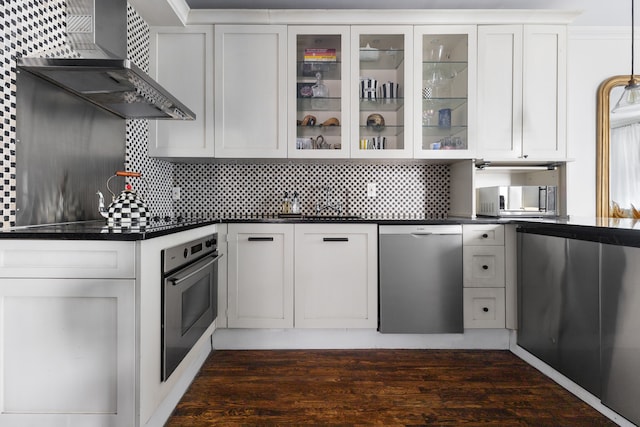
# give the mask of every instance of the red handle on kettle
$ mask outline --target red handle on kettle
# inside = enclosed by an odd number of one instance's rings
[[[115,172],[116,177],[117,176],[126,177],[140,177],[141,175],[141,173],[137,172],[119,171]]]

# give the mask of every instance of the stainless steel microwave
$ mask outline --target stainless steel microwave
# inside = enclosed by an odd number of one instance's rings
[[[485,216],[500,217],[518,216],[519,217],[538,217],[557,216],[557,187],[553,186],[496,186],[492,187],[483,187],[477,189],[477,215]]]

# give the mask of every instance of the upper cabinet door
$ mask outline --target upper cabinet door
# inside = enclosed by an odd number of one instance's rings
[[[522,155],[522,25],[478,26],[478,156],[492,158],[501,157],[517,159]]]
[[[349,127],[351,123],[349,119],[350,69],[349,58],[350,31],[348,26],[290,26],[288,30],[289,57],[288,74],[289,85],[288,98],[288,136],[289,144],[288,157],[293,158],[349,158]]]
[[[212,158],[214,154],[213,77],[213,26],[189,26],[187,27],[152,27],[150,37],[150,73],[159,83],[173,94],[196,114],[196,121],[159,120],[149,120],[150,136],[148,152],[150,157],[171,158]]]
[[[411,77],[413,70],[413,26],[352,26],[351,31],[351,62],[352,66],[351,87],[351,158],[412,158],[413,146],[411,119],[413,115],[413,81]]]
[[[416,56],[414,83],[414,158],[469,158],[475,156],[476,80],[476,44],[476,25],[466,26],[418,26],[414,28]]]
[[[479,26],[478,31],[478,156],[488,160],[560,160],[566,157],[566,25],[505,25],[501,26]]]
[[[566,80],[567,64],[566,41],[566,25],[525,25],[523,41],[524,46],[523,67],[523,158],[537,158],[566,159]]]
[[[215,25],[215,123],[216,157],[223,158],[264,158],[287,157],[286,132],[286,64],[286,26],[274,25]]]

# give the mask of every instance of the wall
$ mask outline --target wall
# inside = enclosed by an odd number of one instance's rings
[[[0,130],[2,162],[0,189],[2,200],[2,227],[16,226],[16,97],[17,93],[15,59],[17,55],[25,55],[60,46],[64,40],[65,20],[65,0],[52,0],[45,2],[34,0],[0,0],[0,33],[2,69],[0,76],[0,89],[2,93],[0,100]],[[122,165],[128,170],[140,171],[151,184],[150,194],[145,194],[153,215],[172,215],[171,193],[173,170],[173,165],[164,161],[147,158],[148,125],[146,120],[128,120],[126,124],[126,157],[122,159]],[[149,31],[148,26],[132,7],[128,5],[127,18],[128,56],[134,60],[141,69],[148,70],[149,60]],[[80,190],[93,195],[96,190],[95,185],[91,184]]]
[[[588,27],[571,25],[569,33],[568,129],[568,155],[576,160],[567,166],[568,196],[568,213],[572,215],[593,215],[595,208],[595,115],[597,86],[608,76],[629,73],[630,30],[623,27]],[[15,55],[52,47],[60,43],[64,26],[64,0],[49,0],[45,11],[41,2],[34,0],[0,0],[0,35],[3,48],[0,52],[2,71],[0,75],[0,135],[3,166],[1,172],[0,191],[3,227],[15,224]],[[184,187],[184,199],[176,204],[177,213],[183,213],[192,210],[201,213],[232,210],[247,211],[263,208],[272,211],[277,204],[279,193],[285,189],[294,190],[304,172],[296,172],[296,177],[289,183],[283,182],[260,188],[261,194],[269,194],[268,201],[253,200],[248,204],[231,192],[226,195],[227,199],[214,199],[215,195],[210,190],[221,182],[233,182],[238,175],[226,175],[224,165],[175,165],[146,157],[146,149],[148,134],[146,120],[127,122],[127,156],[125,161],[127,169],[140,171],[154,183],[149,200],[153,213],[159,215],[172,214],[171,187],[175,184]],[[130,6],[129,28],[130,54],[136,58],[139,66],[145,70],[148,65],[148,27]],[[211,194],[210,198],[198,200],[188,185],[191,174],[202,174],[204,194]],[[305,203],[310,203],[314,196],[312,191],[302,188]],[[265,177],[269,181],[281,175],[267,170]],[[230,207],[228,200],[240,200],[238,207]],[[368,179],[366,175],[353,177],[358,182]],[[365,213],[371,211],[366,202],[361,202]],[[387,171],[390,175],[394,167],[390,166]]]
[[[568,66],[568,157],[575,160],[567,164],[567,209],[570,216],[595,216],[596,178],[596,119],[597,91],[601,82],[614,75],[630,74],[630,63],[631,37],[630,28],[612,27],[574,27],[569,27],[568,48],[569,55]]]

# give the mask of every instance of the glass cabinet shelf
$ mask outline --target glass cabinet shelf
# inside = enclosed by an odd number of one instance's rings
[[[330,136],[341,136],[341,126],[296,126],[296,133],[298,137],[315,137],[319,135]]]
[[[404,50],[393,49],[383,50],[360,48],[360,70],[397,70],[404,60]]]
[[[447,108],[454,110],[467,104],[467,98],[430,98],[422,100],[423,110],[429,110],[427,109],[437,110]]]
[[[315,61],[316,62],[305,61],[301,62],[297,62],[297,78],[300,80],[308,79],[310,81],[315,81],[317,72],[321,73],[321,78],[324,80],[339,80],[341,77],[341,62],[325,62]]]
[[[372,127],[364,126],[360,126],[360,137],[386,136],[401,136],[404,132],[404,126],[393,126],[387,125],[382,128],[378,129]]]
[[[297,98],[297,111],[340,111],[341,107],[341,98],[315,98],[312,97],[308,98]]]
[[[404,98],[389,98],[387,99],[360,99],[360,111],[366,112],[383,111],[397,111],[404,106]]]
[[[468,66],[468,62],[445,62],[425,61],[422,63],[423,72],[425,77],[429,76],[432,72],[436,70],[440,72],[444,76],[447,78],[452,78],[466,70]]]
[[[457,136],[467,131],[467,126],[457,126],[445,127],[441,127],[437,126],[422,126],[422,133],[423,137],[438,137]]]

